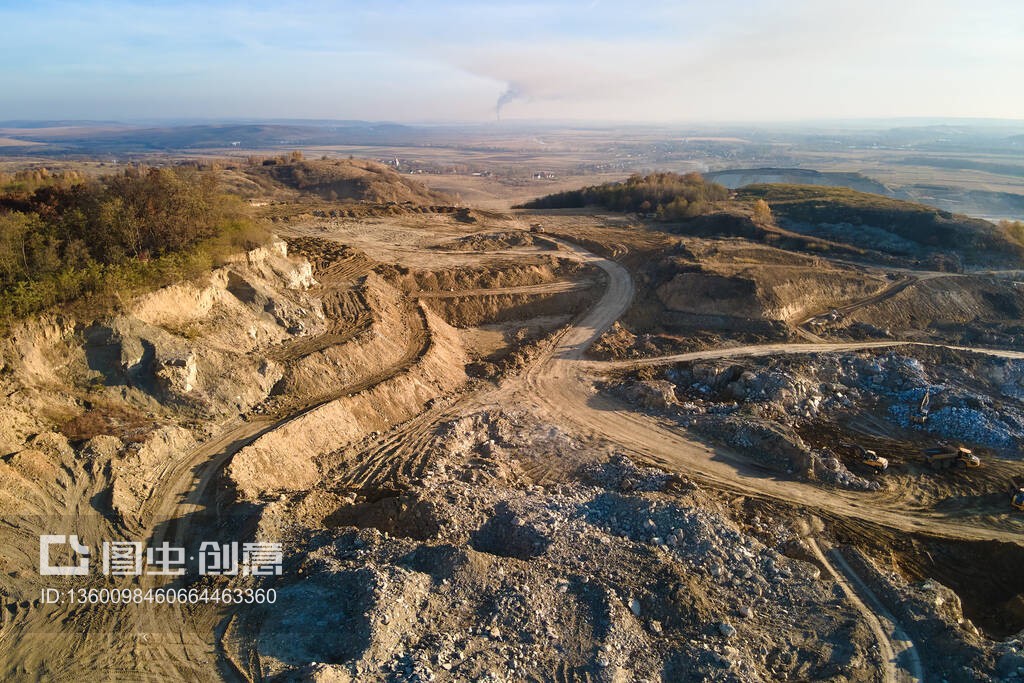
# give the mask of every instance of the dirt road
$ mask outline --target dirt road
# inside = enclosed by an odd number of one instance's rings
[[[926,680],[922,662],[915,646],[900,624],[882,604],[868,586],[852,569],[838,549],[830,549],[827,553],[823,552],[817,540],[812,535],[806,539],[813,554],[840,586],[851,603],[860,612],[875,636],[882,662],[882,672],[884,683],[915,683]]]
[[[618,361],[580,361],[579,367],[589,371],[629,369],[638,367],[662,365],[679,362],[744,357],[754,357],[790,354],[831,353],[906,346],[931,347],[950,349],[1009,359],[1024,359],[1024,352],[937,344],[924,342],[900,341],[830,342],[824,341],[820,343],[777,343],[758,345],[746,345],[668,355]]]
[[[414,459],[422,456],[434,425],[477,405],[532,405],[550,423],[607,439],[643,460],[718,488],[750,496],[781,500],[828,516],[853,518],[909,532],[924,532],[941,537],[976,540],[989,539],[1021,543],[1020,534],[976,525],[955,515],[907,507],[907,501],[888,493],[869,494],[830,490],[768,473],[740,454],[696,441],[688,433],[596,393],[589,374],[599,370],[678,361],[756,355],[834,351],[893,346],[899,342],[874,342],[854,344],[779,344],[715,350],[618,363],[595,363],[582,360],[585,350],[627,310],[635,294],[632,279],[624,266],[560,240],[562,255],[597,266],[607,274],[607,286],[600,300],[560,336],[522,375],[480,395],[470,395],[445,408],[429,411],[383,436],[376,454],[354,476],[352,484],[363,485],[397,469],[413,476],[423,465]],[[215,650],[213,624],[188,622],[183,615],[157,639],[149,620],[116,624],[117,614],[93,610],[81,618],[62,612],[40,612],[21,623],[14,634],[59,634],[59,638],[43,638],[30,662],[37,667],[50,656],[72,658],[85,654],[97,672],[130,665],[137,678],[172,672],[213,679],[219,672],[209,664]],[[171,466],[155,488],[144,512],[152,545],[166,539],[182,540],[190,534],[190,516],[206,505],[217,475],[243,445],[309,410],[308,404],[277,418],[227,424],[220,434]],[[834,559],[863,606],[874,604],[854,578]],[[897,659],[898,649],[882,628],[886,659]],[[412,344],[405,362],[421,351]],[[989,352],[1020,359],[1024,354]],[[348,386],[345,393],[363,388]],[[878,608],[873,605],[869,611],[877,616]]]
[[[1015,532],[972,525],[957,518],[925,510],[908,510],[904,503],[883,492],[874,494],[824,489],[809,483],[781,478],[760,468],[747,458],[727,449],[699,442],[690,435],[594,391],[587,372],[617,364],[581,361],[584,351],[627,310],[635,290],[628,271],[619,264],[600,257],[567,242],[560,243],[578,258],[601,268],[608,274],[607,290],[595,306],[561,336],[549,352],[524,374],[523,380],[510,389],[520,401],[538,404],[555,424],[572,425],[583,432],[599,435],[634,452],[649,462],[738,493],[781,500],[837,516],[854,518],[909,532],[924,532],[941,537],[969,540],[996,540],[1021,543],[1021,535]],[[823,350],[820,344],[786,344],[704,351],[661,358],[651,362],[701,358],[716,358],[755,353],[803,352]],[[870,343],[853,345],[827,345],[824,350],[868,347]],[[1016,358],[1024,354],[989,352]]]
[[[577,256],[602,268],[609,276],[609,286],[604,296],[579,322],[563,334],[547,356],[531,368],[517,389],[533,395],[520,397],[525,400],[532,398],[549,411],[555,421],[566,420],[618,443],[656,463],[734,489],[791,500],[790,487],[794,482],[782,482],[753,475],[724,463],[720,454],[636,415],[629,415],[595,394],[588,397],[583,370],[594,365],[580,362],[584,352],[629,306],[634,292],[631,277],[622,266],[584,251],[567,243],[562,245],[576,250]],[[887,682],[924,681],[923,668],[910,639],[844,561],[836,571],[811,538],[812,547],[843,588],[851,602],[863,615],[876,637],[883,666],[883,680]],[[875,516],[869,508],[860,508],[858,502],[847,500],[839,505],[828,505],[834,511],[856,517]],[[810,492],[802,484],[798,488],[801,503],[813,505],[829,495],[820,489]],[[773,354],[772,348],[758,350]]]

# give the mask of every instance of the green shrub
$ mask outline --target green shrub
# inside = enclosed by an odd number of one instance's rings
[[[145,290],[200,276],[230,253],[264,244],[269,234],[250,220],[240,198],[218,192],[216,175],[191,168],[162,168],[145,170],[131,169],[122,174],[94,181],[40,174],[8,182],[0,196],[0,325],[51,307],[76,302],[98,310]]]

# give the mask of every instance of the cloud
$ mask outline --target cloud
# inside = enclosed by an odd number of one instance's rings
[[[45,115],[59,92],[68,116],[82,98],[119,104],[104,116],[116,117],[156,109],[175,116],[174,106],[223,114],[359,117],[394,119],[519,117],[648,120],[805,118],[834,116],[957,115],[1022,116],[1024,91],[1011,87],[1024,67],[1024,4],[1016,0],[937,0],[894,3],[889,0],[720,0],[714,4],[685,0],[651,0],[627,12],[620,4],[565,0],[500,3],[483,0],[407,0],[387,6],[316,0],[301,2],[149,3],[125,0],[83,3],[41,1],[0,6],[0,33],[14,61],[0,76],[0,89],[18,95],[0,104],[0,109]]]
[[[1024,43],[1017,38],[1024,25],[1024,5],[1017,5],[1000,15],[990,3],[949,0],[895,5],[879,0],[828,3],[792,0],[776,3],[727,3],[724,14],[702,16],[687,5],[661,9],[658,31],[643,36],[626,30],[612,42],[583,35],[512,35],[449,49],[434,56],[494,83],[499,110],[509,107],[509,115],[526,117],[609,118],[676,120],[697,118],[758,119],[927,115],[1019,117],[1024,111],[1024,94],[1006,86],[1024,66]]]

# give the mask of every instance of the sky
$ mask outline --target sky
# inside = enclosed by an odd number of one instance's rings
[[[311,118],[381,120],[404,122],[487,121],[502,119],[662,122],[765,121],[911,117],[975,117],[1024,119],[1024,8],[1022,0],[632,0],[552,0],[497,3],[480,0],[201,2],[193,0],[0,0],[0,119]]]

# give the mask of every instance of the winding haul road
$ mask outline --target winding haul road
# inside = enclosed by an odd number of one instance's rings
[[[586,350],[629,309],[635,292],[631,275],[621,264],[594,254],[573,243],[555,239],[563,255],[596,266],[607,274],[607,285],[600,300],[555,339],[553,344],[520,376],[503,383],[495,390],[469,395],[439,411],[430,411],[385,436],[390,459],[412,459],[422,454],[424,440],[435,423],[454,417],[472,407],[515,404],[534,407],[541,419],[586,434],[598,435],[633,453],[641,461],[683,473],[700,482],[753,497],[774,499],[832,516],[851,518],[905,531],[963,540],[993,540],[1021,543],[1020,534],[972,525],[954,517],[907,507],[907,501],[891,494],[825,490],[812,484],[768,474],[748,458],[724,448],[710,446],[664,422],[637,412],[593,390],[593,373],[601,371],[693,360],[792,353],[833,352],[896,346],[905,342],[771,344],[727,348],[632,361],[600,362],[583,360]],[[821,564],[832,574],[876,635],[879,645],[884,681],[924,681],[923,668],[912,642],[892,616],[837,552],[819,552]],[[203,470],[203,481],[227,462],[228,457],[212,459]],[[1012,358],[1024,358],[1022,353],[969,349],[965,350]],[[518,288],[528,292],[549,290],[552,285]],[[479,294],[510,293],[506,290],[486,290]]]
[[[610,362],[583,361],[583,354],[628,308],[635,292],[631,276],[621,264],[595,255],[572,243],[559,241],[579,259],[601,268],[609,277],[604,295],[583,317],[561,335],[547,353],[529,368],[520,382],[512,383],[507,390],[524,405],[534,404],[552,422],[600,436],[638,455],[643,461],[686,474],[699,481],[747,495],[770,498],[834,516],[851,518],[905,531],[963,540],[995,540],[1021,544],[1020,533],[975,526],[952,517],[924,510],[907,510],[906,500],[892,499],[884,493],[874,494],[823,489],[808,483],[767,475],[747,459],[727,449],[706,445],[651,417],[636,412],[611,399],[595,393],[590,375],[596,370],[704,359],[787,353],[831,352],[895,346],[898,342],[880,342],[824,344],[773,344],[704,351],[636,361]],[[882,674],[885,681],[924,681],[923,665],[912,642],[874,594],[838,553],[824,554],[813,544],[821,562],[835,578],[876,635],[883,664]],[[1024,359],[1023,353],[949,347],[1007,358]]]
[[[599,362],[582,360],[585,350],[627,310],[634,293],[633,281],[625,267],[567,242],[559,242],[577,258],[601,268],[608,276],[608,285],[601,299],[556,341],[549,351],[529,368],[520,382],[513,383],[506,389],[525,405],[536,404],[551,422],[574,426],[586,433],[597,434],[634,452],[645,460],[727,490],[794,503],[835,516],[847,517],[909,532],[923,532],[939,537],[962,540],[994,540],[1021,544],[1021,533],[972,525],[951,516],[924,510],[907,509],[905,500],[887,497],[885,492],[872,493],[828,490],[806,482],[778,478],[752,463],[750,459],[728,449],[706,444],[654,417],[641,414],[593,389],[592,372],[604,368],[611,369],[688,360],[827,351],[843,351],[892,346],[899,342],[873,342],[842,344],[772,344],[695,352],[639,361]],[[980,349],[961,349],[1011,358],[1024,358],[1024,354]]]
[[[599,301],[553,341],[552,345],[520,376],[504,382],[496,389],[464,397],[442,411],[429,411],[387,435],[389,452],[396,458],[413,458],[421,454],[432,425],[476,405],[533,405],[541,420],[604,438],[630,452],[639,460],[685,474],[694,480],[748,496],[773,499],[830,516],[856,519],[904,531],[962,540],[995,540],[1021,544],[1021,534],[972,525],[961,519],[924,509],[908,509],[907,501],[891,494],[826,490],[805,482],[778,478],[736,452],[698,442],[677,427],[643,414],[593,390],[594,372],[683,361],[791,353],[833,352],[896,346],[907,342],[823,343],[775,344],[726,348],[638,360],[607,362],[584,361],[584,353],[629,307],[635,294],[632,278],[623,266],[564,240],[556,240],[563,255],[597,266],[607,275],[607,286]],[[189,517],[207,504],[212,482],[240,447],[304,411],[298,410],[287,416],[226,425],[220,435],[207,442],[174,465],[146,505],[150,523],[147,530],[155,542],[171,537],[180,541],[189,533]],[[923,667],[910,640],[869,589],[836,552],[823,553],[814,545],[822,565],[832,574],[877,636],[885,681],[923,681]],[[154,663],[137,674],[146,679],[160,660],[172,664],[171,672],[211,675],[210,662],[214,656],[210,624],[173,624],[162,642],[147,641],[143,633],[151,624],[113,628],[89,618],[86,628],[113,632],[134,640],[134,653],[121,653],[120,663],[127,666],[145,646],[158,650],[140,658]],[[72,655],[86,644],[86,633],[64,633],[50,644],[56,654]],[[1024,353],[963,349],[1010,358],[1024,358]],[[29,619],[18,631],[29,636],[40,624]],[[547,285],[517,288],[524,293],[552,289]],[[50,628],[65,614],[48,614]],[[479,294],[509,294],[509,290],[480,290]],[[575,289],[575,284],[557,283],[559,291]]]

